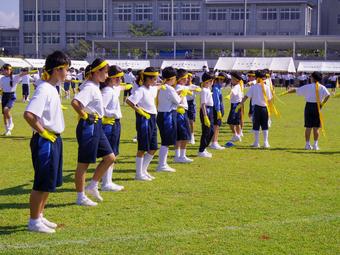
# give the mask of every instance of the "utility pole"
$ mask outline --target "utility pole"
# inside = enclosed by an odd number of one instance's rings
[[[35,42],[36,58],[39,58],[39,43],[38,39],[39,41],[38,30],[38,0],[35,0]]]
[[[247,0],[245,0],[244,3],[244,36],[248,35],[247,34]]]
[[[171,37],[175,36],[174,35],[174,0],[171,0]]]

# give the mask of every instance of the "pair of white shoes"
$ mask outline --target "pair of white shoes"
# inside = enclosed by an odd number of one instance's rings
[[[321,149],[317,146],[319,145],[314,145],[313,148],[310,144],[306,144],[305,146],[305,150],[316,150],[317,151]]]
[[[256,148],[260,148],[260,144],[258,143],[253,143],[251,146],[251,147]],[[270,148],[270,144],[267,142],[265,142],[263,146],[265,148]]]
[[[212,158],[212,154],[210,153],[206,150],[202,151],[204,152],[198,152],[198,157],[208,158]]]
[[[166,164],[167,165],[161,166],[159,164],[156,170],[156,172],[176,172],[176,171],[175,169],[170,167],[170,166]]]
[[[33,232],[46,233],[51,234],[56,232],[55,229],[57,228],[57,224],[49,221],[45,218],[44,217],[40,217],[36,223],[33,223],[29,222],[28,226],[28,230]]]
[[[141,175],[137,175],[136,173],[135,180],[140,181],[151,181],[157,178],[153,177],[155,176],[150,175],[148,171],[146,170],[141,172],[143,173]]]
[[[223,150],[226,148],[222,146],[217,143],[212,143],[210,146],[211,149],[218,150]]]
[[[194,161],[186,156],[182,156],[184,157],[174,157],[174,162],[177,163],[190,163]]]
[[[116,184],[112,182],[106,185],[101,187],[102,192],[103,191],[107,191],[116,192],[120,191],[124,189],[124,186]]]
[[[80,198],[78,196],[76,203],[77,205],[86,206],[97,206],[98,204],[90,199],[85,195],[86,196],[84,196]],[[100,194],[98,190],[98,188],[93,188],[89,186],[88,185],[85,189],[85,191],[96,199],[97,201],[102,202],[103,200],[103,199]]]
[[[242,135],[234,135],[231,139],[230,141],[233,142],[237,142],[242,141],[241,136]]]

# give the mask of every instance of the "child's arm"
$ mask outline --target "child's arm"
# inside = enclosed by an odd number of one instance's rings
[[[126,103],[135,111],[142,116],[143,116],[147,119],[150,119],[151,116],[141,108],[136,105],[133,103],[128,99],[126,99]]]
[[[320,105],[320,109],[323,107],[330,97],[330,95],[327,95],[321,103]]]
[[[207,114],[206,105],[204,102],[202,105],[201,103],[201,106],[203,114],[204,125],[208,127],[210,127],[211,124],[209,118]]]
[[[37,116],[30,112],[29,111],[25,111],[24,114],[24,118],[30,126],[40,134],[40,136],[52,142],[52,143],[55,142],[56,138],[56,135],[49,131],[43,128],[43,127],[39,122]]]
[[[81,118],[86,119],[88,118],[88,116],[87,112],[84,111],[83,108],[82,104],[76,99],[73,99],[71,103],[71,104],[74,109],[78,114]]]

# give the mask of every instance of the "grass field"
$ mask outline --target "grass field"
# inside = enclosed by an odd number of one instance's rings
[[[153,172],[156,166],[157,158],[151,163],[151,171],[157,179],[146,183],[134,181],[135,157],[136,145],[130,141],[134,135],[134,115],[131,109],[123,107],[121,154],[116,166],[115,181],[125,186],[126,191],[118,193],[102,193],[105,201],[94,208],[75,206],[74,174],[77,156],[77,144],[75,138],[76,115],[67,102],[69,109],[65,111],[66,130],[63,135],[64,147],[64,183],[57,193],[51,195],[46,212],[46,217],[60,224],[56,234],[48,235],[26,232],[26,225],[29,217],[28,200],[32,185],[33,173],[29,147],[31,131],[22,116],[25,105],[18,101],[13,110],[15,126],[11,137],[0,137],[0,254],[322,254],[340,254],[340,117],[339,113],[340,99],[331,98],[323,110],[325,120],[327,136],[321,138],[319,144],[321,152],[304,151],[303,107],[304,99],[295,95],[290,95],[282,98],[284,104],[278,102],[277,105],[282,115],[281,119],[274,119],[269,134],[271,148],[267,150],[249,148],[253,140],[249,120],[246,124],[244,140],[235,147],[220,151],[212,151],[213,159],[196,158],[198,144],[189,146],[187,154],[195,160],[191,165],[171,164],[178,172],[170,174]],[[221,132],[220,143],[224,144],[231,135],[225,124]],[[199,138],[200,125],[197,121],[196,142]],[[92,176],[94,165],[92,165],[87,178]],[[170,163],[174,154],[171,150]]]

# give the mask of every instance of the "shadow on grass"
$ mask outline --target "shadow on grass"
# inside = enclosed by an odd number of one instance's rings
[[[23,184],[8,188],[2,189],[0,191],[0,196],[17,195],[29,194],[31,190],[32,189],[29,189],[23,188],[29,185],[29,183],[25,183],[27,184]]]
[[[25,136],[0,136],[0,139],[4,139],[17,140],[22,140],[24,141],[29,140],[31,139],[30,135],[29,137]]]
[[[1,226],[0,229],[0,235],[9,235],[15,233],[27,231],[27,225],[19,225],[15,226]]]
[[[29,209],[29,203],[1,203],[0,206],[0,210],[13,209]],[[46,208],[57,208],[64,207],[68,206],[75,205],[75,203],[70,203],[58,204],[48,203],[46,206]]]

